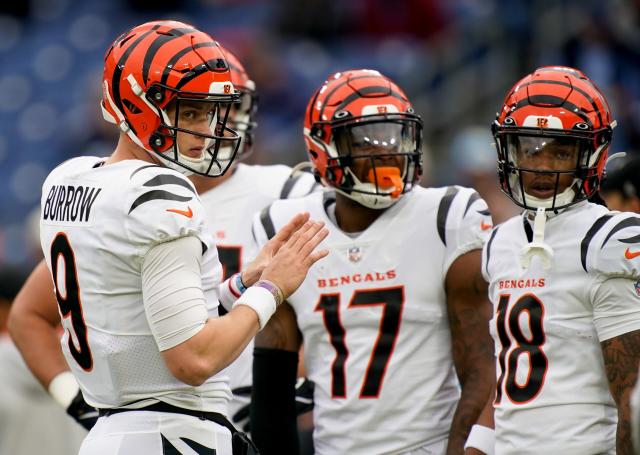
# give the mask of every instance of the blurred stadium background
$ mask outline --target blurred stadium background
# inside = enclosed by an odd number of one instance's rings
[[[103,52],[113,39],[131,26],[148,20],[172,18],[189,22],[213,36],[238,55],[257,84],[260,97],[256,150],[250,162],[295,164],[306,159],[302,137],[302,116],[309,96],[332,71],[366,67],[380,70],[403,86],[425,121],[425,184],[438,185],[456,183],[476,186],[488,201],[498,222],[512,212],[509,202],[496,193],[495,158],[488,129],[511,83],[538,66],[557,64],[576,66],[585,72],[606,92],[618,123],[612,152],[635,150],[640,139],[640,0],[287,0],[28,0],[2,3],[0,11],[0,263],[28,268],[41,258],[36,227],[41,185],[48,172],[62,160],[78,155],[108,155],[116,140],[112,126],[103,122],[98,105]]]

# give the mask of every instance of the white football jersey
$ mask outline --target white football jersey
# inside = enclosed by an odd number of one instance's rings
[[[223,280],[240,271],[254,258],[257,253],[251,230],[251,221],[254,215],[277,199],[303,196],[319,188],[312,174],[303,171],[292,177],[290,167],[283,165],[262,166],[239,163],[231,177],[218,186],[200,195],[206,214],[206,230],[216,244],[219,258],[223,268]],[[232,390],[251,385],[252,379],[253,340],[242,353],[224,372],[228,375]],[[235,396],[229,405],[229,417],[233,416],[240,408],[249,403],[248,394],[246,398]]]
[[[295,311],[299,328],[303,335],[305,362],[309,378],[315,383],[314,444],[317,454],[382,454],[402,452],[446,439],[459,395],[459,386],[453,364],[444,282],[448,270],[453,261],[464,253],[481,248],[491,226],[491,219],[485,203],[473,190],[461,187],[429,188],[416,187],[383,213],[368,229],[358,235],[346,234],[334,224],[328,214],[335,200],[334,192],[318,193],[296,200],[276,201],[253,222],[256,238],[261,245],[297,212],[308,211],[312,219],[326,222],[330,232],[319,248],[329,248],[330,254],[311,268],[303,284],[288,300]]]
[[[203,242],[202,283],[209,317],[217,317],[217,290],[222,271],[215,248],[203,234],[204,210],[192,184],[183,176],[172,170],[137,160],[128,160],[101,166],[102,158],[80,157],[65,162],[52,171],[43,185],[41,216],[41,244],[56,287],[64,334],[61,340],[63,351],[88,403],[99,408],[117,407],[153,398],[181,407],[226,413],[226,406],[231,394],[224,374],[215,375],[200,386],[192,387],[177,380],[166,367],[148,323],[142,298],[141,269],[144,256],[151,247],[159,243],[185,236],[196,236]]]
[[[531,225],[524,215],[514,217],[494,229],[483,251],[483,273],[489,284],[489,292],[494,308],[491,330],[495,343],[497,362],[497,391],[495,403],[496,454],[538,454],[542,453],[583,454],[614,454],[617,417],[616,406],[610,394],[600,342],[640,328],[640,259],[633,256],[640,239],[640,217],[629,213],[610,212],[606,208],[584,201],[546,220],[544,242],[554,250],[550,266],[546,270],[540,258],[534,257],[527,269],[520,264],[520,252],[532,239]],[[609,292],[614,282],[621,282],[614,292]]]

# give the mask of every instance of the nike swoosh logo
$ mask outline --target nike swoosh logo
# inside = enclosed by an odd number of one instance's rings
[[[167,212],[170,212],[182,215],[188,218],[192,218],[193,214],[192,210],[188,205],[187,210],[173,209],[166,209]]]
[[[491,224],[485,224],[484,221],[481,221],[480,227],[482,231],[487,230],[493,227]]]
[[[630,260],[636,257],[640,256],[640,249],[639,251],[631,252],[628,247],[625,251],[625,258],[629,260]]]

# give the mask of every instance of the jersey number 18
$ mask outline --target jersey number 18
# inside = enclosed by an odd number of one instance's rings
[[[509,399],[516,404],[523,404],[529,402],[537,396],[542,388],[548,368],[548,360],[542,348],[545,342],[545,336],[543,323],[544,311],[544,306],[537,297],[531,294],[526,294],[519,298],[508,312],[508,303],[511,295],[501,295],[497,311],[497,330],[501,348],[498,357],[498,363],[501,371],[497,384],[495,403],[501,403],[504,382],[504,390]],[[522,384],[516,380],[519,363],[519,358],[523,355],[527,355],[529,362],[526,379]],[[524,313],[528,314],[528,334],[523,333],[521,326],[521,317]]]

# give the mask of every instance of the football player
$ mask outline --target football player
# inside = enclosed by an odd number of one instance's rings
[[[492,128],[497,148],[500,187],[524,212],[494,228],[484,249],[482,271],[489,285],[489,293],[494,309],[491,329],[496,349],[495,454],[614,454],[631,453],[628,397],[637,375],[640,350],[640,217],[630,213],[612,212],[587,200],[598,191],[615,123],[604,95],[581,71],[567,67],[542,67],[518,81],[509,92]]]
[[[332,252],[326,260],[313,266],[300,288],[290,296],[254,342],[254,389],[251,412],[252,435],[262,454],[297,454],[293,399],[298,348],[304,342],[304,359],[309,378],[314,382],[314,446],[317,454],[430,453],[462,453],[464,440],[489,396],[493,377],[493,359],[488,325],[490,308],[480,271],[481,249],[492,223],[486,204],[473,190],[456,186],[426,189],[417,185],[421,170],[421,144],[422,122],[401,88],[375,70],[353,70],[333,74],[310,99],[304,119],[304,139],[318,179],[331,190],[302,198],[276,201],[253,222],[258,244],[266,244],[293,214],[302,210],[329,226],[330,233],[322,246]]]
[[[254,244],[251,234],[251,217],[269,203],[279,198],[295,197],[305,195],[315,190],[319,185],[310,173],[302,172],[294,174],[291,168],[285,165],[253,166],[234,161],[226,174],[214,179],[194,174],[189,176],[199,194],[205,209],[208,233],[214,236],[222,269],[222,279],[226,280],[238,272],[255,257]],[[243,159],[251,154],[257,99],[255,85],[238,59],[229,50],[222,48],[229,67],[232,83],[240,95],[240,103],[232,105],[229,120],[230,127],[239,133],[242,141],[236,159]],[[248,421],[248,400],[246,391],[250,391],[253,341],[226,370],[234,396],[229,405],[229,415],[233,417],[233,423],[246,428]],[[46,305],[56,308],[57,304],[52,289],[51,276],[44,261],[34,269],[28,285],[24,286],[17,300],[22,313],[33,305],[37,306],[36,311]],[[37,326],[39,335],[50,333],[55,353],[42,348],[28,353],[34,373],[46,388],[60,371],[50,366],[52,359],[57,359],[56,363],[63,366],[57,334],[52,333],[60,319],[54,314],[53,326]],[[70,415],[89,430],[97,419],[97,413],[85,403],[78,388],[72,407],[65,405]],[[219,157],[230,161],[233,149],[229,146],[220,148]],[[223,307],[218,307],[219,313],[226,313]],[[44,321],[35,318],[36,324]]]
[[[242,138],[228,124],[231,106],[239,101],[223,51],[211,37],[184,23],[160,20],[137,26],[120,36],[106,53],[102,105],[105,119],[118,125],[122,135],[114,152],[109,158],[81,157],[65,162],[50,173],[42,189],[41,240],[47,266],[50,270],[64,330],[62,348],[73,375],[55,357],[47,388],[58,401],[73,407],[78,383],[88,405],[99,409],[100,418],[84,442],[80,453],[175,453],[187,448],[230,454],[234,429],[225,417],[230,392],[226,375],[219,373],[237,357],[286,296],[298,286],[309,267],[327,252],[314,250],[327,233],[320,223],[309,221],[309,214],[297,214],[244,270],[219,285],[222,268],[205,223],[206,213],[193,185],[184,175],[222,176],[231,165]],[[12,318],[12,332],[29,363],[31,353],[19,314]],[[50,305],[42,309],[41,324],[53,325]],[[218,296],[229,314],[218,317]],[[47,286],[41,279],[33,285]]]

